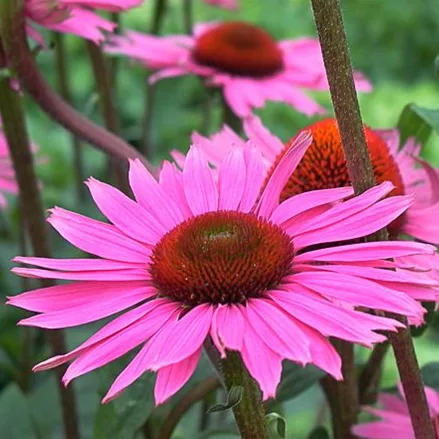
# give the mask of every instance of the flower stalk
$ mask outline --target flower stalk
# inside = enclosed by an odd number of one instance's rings
[[[14,70],[23,88],[39,105],[50,117],[79,138],[95,146],[108,154],[122,159],[137,158],[141,160],[147,168],[154,172],[155,168],[149,163],[142,154],[119,137],[90,121],[65,101],[51,89],[40,72],[29,49],[27,43],[23,10],[24,0],[0,0],[0,19],[2,31],[2,40],[8,61]]]
[[[350,178],[356,194],[360,194],[376,184],[365,139],[359,105],[356,93],[353,76],[339,0],[311,0],[317,30],[322,49],[323,57],[335,114],[340,132]],[[389,334],[410,413],[416,439],[435,439],[435,434],[429,412],[419,368],[410,331],[407,327],[394,334]],[[384,229],[369,238],[373,240],[387,240],[387,234]],[[399,315],[387,315],[399,320],[407,326],[407,318]],[[354,370],[349,372],[354,375]]]
[[[118,117],[114,100],[111,72],[101,49],[94,42],[86,41],[87,48],[93,71],[97,90],[99,95],[103,118],[105,127],[114,134],[118,134],[119,130],[119,124]],[[114,174],[118,185],[125,193],[129,193],[129,189],[127,185],[126,174],[126,164],[121,162],[113,157],[109,157],[108,167],[110,174]]]
[[[51,257],[41,200],[33,163],[33,158],[30,147],[20,97],[10,87],[9,78],[0,78],[0,112],[3,122],[3,127],[10,151],[11,157],[19,187],[19,193],[21,210],[32,247],[35,256],[47,258]],[[65,437],[69,439],[79,439],[79,434],[73,388],[64,388],[61,379],[66,368],[60,368],[56,371],[60,390]],[[54,354],[60,354],[66,351],[66,346],[62,331],[47,331],[48,340]],[[42,287],[52,286],[54,282],[47,280],[41,280]],[[5,59],[2,53],[2,65],[5,65]]]
[[[221,371],[228,391],[235,386],[242,386],[242,399],[232,408],[240,435],[242,439],[269,439],[269,436],[266,423],[264,407],[262,403],[261,392],[258,385],[248,372],[239,354],[234,352],[227,352],[227,358],[221,361]]]
[[[55,43],[55,56],[57,72],[58,86],[59,91],[64,100],[69,103],[72,103],[71,90],[69,80],[69,69],[67,56],[65,46],[64,36],[60,33],[54,32],[53,35]],[[79,201],[83,201],[85,193],[83,184],[84,174],[82,147],[80,139],[72,133],[71,139],[73,152],[73,158],[75,174],[76,195]]]

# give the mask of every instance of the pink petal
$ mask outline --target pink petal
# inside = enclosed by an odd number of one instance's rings
[[[125,282],[78,282],[38,289],[15,296],[9,297],[7,304],[31,311],[40,312],[46,312],[63,311],[80,306],[97,306],[102,302],[108,299],[112,300],[124,295],[127,289],[136,292],[143,292],[147,298],[153,290],[152,286],[148,286],[144,281],[134,281],[129,283]]]
[[[155,299],[124,313],[107,324],[94,334],[82,344],[67,354],[55,356],[36,365],[33,370],[37,372],[53,368],[65,363],[75,358],[84,353],[89,352],[90,348],[97,346],[119,332],[124,330],[131,325],[135,323],[149,313],[154,311],[154,315],[165,323],[169,318],[169,316],[177,312],[180,308],[178,303],[170,302],[166,299]]]
[[[373,343],[384,341],[385,337],[372,331],[375,330],[394,330],[402,325],[394,320],[373,316],[350,309],[341,308],[336,304],[319,297],[308,290],[298,285],[294,285],[290,291],[274,291],[270,292],[270,298],[276,302],[279,307],[296,319],[311,327],[313,327],[324,335],[330,337],[334,337],[371,347]]]
[[[262,158],[260,153],[256,147],[247,143],[244,149],[244,157],[246,165],[246,178],[245,185],[239,209],[242,212],[249,212],[253,209],[258,197],[265,178],[264,166]]]
[[[334,220],[332,224],[320,227],[312,231],[305,231],[294,237],[293,241],[296,248],[298,250],[308,246],[320,243],[333,242],[354,239],[366,236],[386,226],[405,212],[412,202],[413,198],[410,196],[396,196],[387,198],[356,214],[348,215],[343,219]]]
[[[247,303],[246,309],[247,313],[247,320],[254,330],[264,335],[264,342],[274,351],[283,357],[304,365],[311,361],[310,348],[310,342],[294,319],[288,316],[281,311],[269,301],[264,299],[250,299]]]
[[[175,200],[183,214],[185,219],[192,216],[192,213],[187,202],[184,192],[183,176],[181,172],[176,169],[175,165],[165,161],[162,166],[159,178],[159,184],[169,196]]]
[[[381,286],[375,282],[349,275],[338,273],[316,272],[304,272],[296,274],[290,277],[297,283],[316,292],[332,299],[340,300],[355,306],[362,306],[375,309],[392,312],[415,317],[422,317],[424,313],[422,306],[406,295],[395,290]]]
[[[269,348],[261,339],[257,331],[252,329],[248,324],[248,329],[245,334],[244,344],[241,353],[242,359],[250,374],[258,383],[262,391],[264,400],[275,397],[277,387],[281,379],[282,361],[282,357]]]
[[[374,242],[354,244],[326,248],[303,253],[295,256],[295,262],[299,263],[312,261],[321,262],[331,262],[335,263],[340,262],[366,261],[401,257],[427,253],[432,254],[435,252],[435,248],[429,245],[407,241],[388,241],[386,242]]]
[[[218,183],[219,195],[218,210],[236,210],[241,202],[244,191],[246,178],[246,167],[242,148],[233,148],[225,160],[221,164],[219,171],[219,178]]]
[[[213,177],[213,174],[198,148],[192,147],[187,156],[183,172],[184,190],[188,204],[193,214],[197,215],[216,210],[218,206],[218,196],[216,184]]]
[[[198,363],[202,350],[200,347],[194,354],[178,363],[173,364],[162,368],[158,371],[154,392],[155,401],[156,405],[161,404],[183,387],[186,382],[187,382],[194,372]]]
[[[282,158],[271,175],[261,195],[256,211],[261,217],[269,218],[279,202],[279,198],[282,191],[289,178],[296,168],[306,151],[312,142],[312,135],[308,132],[303,132],[298,135],[296,139]]]
[[[203,343],[210,329],[213,313],[213,307],[209,304],[198,305],[178,320],[176,324],[170,327],[170,331],[161,331],[154,339],[149,342],[150,354],[151,361],[148,367],[152,370],[157,370],[161,368],[181,361],[196,352]]]
[[[37,269],[14,267],[11,271],[15,274],[19,275],[23,277],[51,279],[70,280],[95,281],[120,281],[149,280],[151,276],[147,268],[139,269],[104,270],[102,271],[97,270],[91,271],[78,271],[74,272],[70,271],[57,271]]]
[[[129,236],[133,239],[141,241],[147,244],[153,245],[168,231],[165,225],[157,220],[145,209],[140,205],[129,198],[117,189],[95,179],[91,178],[87,183],[93,198],[102,213],[120,230]],[[160,208],[156,205],[156,209]]]
[[[99,282],[98,285],[90,285],[90,292],[96,294],[95,299],[98,298],[104,288],[106,288],[107,296],[101,297],[101,300],[89,301],[67,308],[61,310],[51,311],[28,318],[20,321],[19,324],[25,326],[32,326],[49,329],[65,328],[80,325],[98,320],[124,310],[145,300],[158,294],[155,289],[151,287],[145,286],[135,288],[129,283],[124,283],[125,287],[118,284],[115,288],[103,282]]]
[[[274,135],[264,126],[259,118],[255,116],[250,117],[245,119],[243,124],[245,132],[250,141],[257,145],[258,149],[263,153],[265,157],[273,162],[276,157],[284,148],[282,141]]]
[[[58,208],[51,209],[52,214],[47,221],[69,242],[83,251],[107,259],[119,261],[143,263],[147,263],[149,260],[150,249],[138,242],[131,239],[119,231],[115,226],[94,220],[81,215]]]
[[[155,352],[151,347],[154,340],[163,332],[169,334],[173,329],[179,320],[175,318],[171,318],[166,321],[158,333],[155,334],[152,338],[138,353],[125,369],[120,373],[103,399],[101,403],[106,403],[115,398],[144,373],[150,369],[151,358],[154,356]],[[188,354],[188,357],[195,353],[199,348]]]
[[[309,210],[325,205],[331,206],[331,204],[353,195],[353,189],[349,187],[344,188],[339,188],[318,190],[307,192],[291,197],[280,204],[274,211],[270,219],[274,223],[279,225],[286,230],[292,230],[296,233],[305,226],[304,222],[305,218],[302,214]],[[314,221],[315,217],[314,215],[309,219]]]
[[[99,271],[112,270],[117,270],[133,268],[140,268],[144,267],[144,264],[108,260],[104,259],[54,259],[48,258],[26,257],[15,257],[12,262],[27,264],[49,269],[71,271],[91,271],[95,270]]]
[[[210,333],[215,345],[222,355],[223,359],[225,356],[225,349],[241,351],[244,338],[245,324],[243,312],[245,311],[243,307],[239,305],[219,305],[213,314],[211,331]]]
[[[130,185],[137,201],[141,205],[151,214],[155,217],[158,222],[164,225],[169,230],[184,221],[185,217],[176,202],[168,192],[167,194],[163,188],[138,159],[130,161],[129,177]]]
[[[63,378],[63,382],[66,386],[70,381],[79,376],[103,366],[120,357],[146,341],[156,333],[179,309],[178,305],[168,302],[160,305],[159,301],[156,305],[153,300],[149,312],[142,316],[137,320],[118,332],[86,349],[84,353],[84,347],[79,347],[79,356],[68,368]],[[75,354],[78,355],[78,349]]]

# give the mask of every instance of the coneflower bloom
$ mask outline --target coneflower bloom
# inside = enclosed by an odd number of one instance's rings
[[[250,116],[254,108],[262,108],[267,100],[283,102],[308,115],[326,112],[323,108],[307,95],[304,90],[327,90],[328,86],[319,43],[317,39],[309,38],[301,38],[294,40],[276,41],[268,32],[248,22],[201,23],[195,27],[193,36],[171,36],[159,37],[130,31],[124,36],[113,36],[105,51],[116,54],[122,54],[139,61],[152,70],[158,70],[151,78],[151,82],[162,78],[193,74],[203,77],[208,85],[221,88],[225,100],[232,110],[240,117]],[[370,83],[360,74],[355,73],[358,91],[368,91],[372,88]]]
[[[42,40],[38,33],[31,25],[35,23],[49,29],[60,32],[73,34],[97,43],[102,42],[105,38],[105,32],[110,32],[114,30],[116,24],[99,16],[94,11],[95,9],[100,10],[117,12],[129,9],[140,5],[144,0],[25,0],[25,12],[26,16],[29,20],[28,25],[28,31],[29,35],[38,41]]]
[[[399,152],[399,130],[373,130],[364,126],[364,131],[377,183],[389,181],[395,186],[390,195],[414,194],[414,202],[407,211],[388,227],[393,238],[405,235],[437,245],[439,244],[439,225],[435,219],[439,214],[439,174],[432,166],[420,157],[420,146],[411,138]],[[291,172],[288,180],[281,193],[281,202],[292,196],[308,191],[350,186],[348,173],[336,120],[331,117],[314,123],[303,130],[313,132],[313,142],[296,169]],[[254,117],[243,122],[247,136],[259,147],[265,158],[265,168],[268,176],[288,149],[290,142],[294,142],[294,138],[285,144],[266,129],[258,118]],[[218,133],[209,139],[196,133],[193,136],[193,142],[199,145],[213,165],[218,165],[228,153],[232,145],[243,146],[246,142],[226,126]],[[180,166],[184,161],[184,155],[174,150],[171,154]],[[419,258],[418,261],[427,260],[433,264],[432,258]]]
[[[390,394],[380,394],[379,401],[382,409],[370,407],[364,408],[367,412],[382,419],[377,421],[360,424],[353,428],[353,433],[360,438],[369,439],[416,439],[413,429],[409,412],[401,386],[398,385],[401,397]],[[433,388],[425,387],[425,392],[436,434],[439,438],[439,395]]]
[[[367,346],[384,340],[385,336],[374,331],[393,331],[402,326],[398,321],[360,311],[357,307],[396,312],[421,321],[425,310],[405,292],[413,289],[435,296],[436,283],[428,279],[405,278],[386,268],[399,266],[388,259],[415,254],[433,254],[434,248],[426,244],[407,242],[362,243],[333,247],[324,244],[360,238],[385,226],[403,213],[412,203],[412,196],[385,197],[394,188],[388,181],[355,198],[350,187],[304,193],[279,204],[279,196],[292,170],[296,168],[311,141],[310,133],[302,133],[289,147],[267,181],[260,152],[252,145],[232,149],[218,169],[218,180],[198,146],[191,147],[181,171],[165,161],[157,182],[139,161],[130,162],[129,179],[135,201],[107,184],[91,179],[87,183],[96,204],[112,225],[58,208],[53,209],[48,221],[64,238],[83,251],[95,255],[96,259],[49,259],[17,257],[16,262],[32,265],[39,268],[13,268],[21,276],[70,280],[74,283],[35,290],[10,298],[8,303],[40,314],[21,321],[21,325],[53,329],[73,327],[120,313],[116,318],[71,352],[45,361],[34,368],[39,372],[72,360],[64,377],[64,384],[85,373],[100,367],[136,348],[141,348],[115,381],[102,401],[114,398],[146,371],[156,371],[155,400],[159,405],[180,389],[195,371],[205,339],[209,337],[224,358],[230,350],[239,352],[245,365],[262,390],[264,398],[274,397],[280,378],[283,358],[303,365],[313,363],[337,379],[342,379],[340,358],[326,337],[330,336]]]

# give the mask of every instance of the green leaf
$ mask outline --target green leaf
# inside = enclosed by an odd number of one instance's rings
[[[309,436],[308,439],[330,439],[330,437],[328,433],[325,428],[320,426],[313,430]]]
[[[152,391],[155,380],[154,375],[146,373],[140,378],[126,389],[123,394],[110,403],[100,406],[97,412],[94,428],[93,439],[131,439],[135,437],[136,433],[148,419],[154,407],[153,395]]]
[[[397,126],[400,132],[400,147],[402,147],[410,137],[414,137],[416,141],[424,145],[427,141],[431,134],[432,130],[435,130],[439,134],[439,111],[437,108],[436,110],[420,107],[413,103],[411,104],[407,104],[401,114]]]
[[[243,386],[232,386],[228,393],[226,403],[222,404],[217,404],[213,406],[208,409],[207,413],[221,412],[222,411],[228,410],[239,404],[242,398]]]
[[[418,337],[422,336],[430,325],[434,322],[436,315],[436,304],[432,302],[423,302],[422,304],[423,306],[427,311],[424,318],[426,322],[422,325],[418,327],[412,326],[410,327],[411,333],[413,337]]]
[[[282,416],[277,413],[270,413],[266,415],[266,422],[268,426],[275,422],[276,424],[276,431],[271,433],[271,436],[273,436],[277,439],[278,438],[284,439],[286,437],[286,433],[287,427],[285,419]]]
[[[421,368],[421,374],[425,385],[431,387],[439,389],[439,362],[432,362],[427,364]]]
[[[312,366],[302,367],[289,361],[284,367],[282,379],[277,392],[276,398],[271,405],[272,406],[289,400],[297,396],[308,389],[315,383],[325,376],[325,373],[316,367]]]

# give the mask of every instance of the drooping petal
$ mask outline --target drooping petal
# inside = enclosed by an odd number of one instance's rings
[[[155,299],[124,313],[107,324],[79,346],[67,354],[55,356],[36,365],[33,370],[36,372],[54,368],[71,360],[88,351],[119,332],[124,330],[152,311],[154,311],[154,315],[161,321],[166,322],[175,313],[179,311],[179,305],[166,299]]]
[[[254,331],[264,334],[264,342],[274,351],[283,357],[304,365],[311,361],[310,346],[310,342],[292,317],[291,319],[272,303],[265,299],[250,299],[247,303],[246,309],[247,313],[247,320]]]
[[[244,342],[241,353],[242,359],[250,374],[258,383],[262,391],[264,400],[275,397],[276,393],[276,389],[281,379],[282,361],[282,357],[267,346],[261,339],[257,331],[252,329],[251,325],[247,325],[250,327],[246,330]]]
[[[53,311],[49,311],[20,321],[19,325],[32,326],[49,329],[66,328],[80,325],[98,320],[124,310],[145,300],[158,294],[155,289],[144,284],[141,286],[133,287],[130,282],[117,283],[117,287],[113,287],[113,282],[107,283],[99,282],[90,286],[90,292],[96,294],[95,298],[100,297],[102,300],[88,301],[83,301],[79,294],[80,300],[78,300],[79,304],[63,309]],[[106,288],[107,295],[103,292]],[[84,287],[81,292],[84,293]]]
[[[405,294],[389,288],[384,287],[370,280],[340,273],[335,274],[321,271],[319,272],[305,272],[294,274],[291,278],[294,282],[331,299],[340,300],[355,306],[362,306],[374,309],[398,313],[417,318],[422,318],[425,311],[417,302]]]
[[[218,306],[213,314],[211,330],[210,334],[215,345],[222,355],[223,359],[225,356],[225,349],[240,351],[243,343],[245,329],[244,310],[243,306],[231,304],[231,305]]]
[[[186,382],[187,382],[194,372],[198,363],[202,350],[200,347],[196,352],[189,357],[179,362],[162,368],[158,372],[154,392],[155,401],[156,405],[161,404],[183,387]]]
[[[177,313],[180,308],[173,303],[152,301],[149,312],[147,312],[136,321],[98,343],[86,348],[86,352],[84,346],[78,348],[76,352],[79,356],[68,368],[62,379],[66,386],[70,381],[79,376],[103,366],[120,357],[138,346],[154,335],[166,322],[170,318]]]

